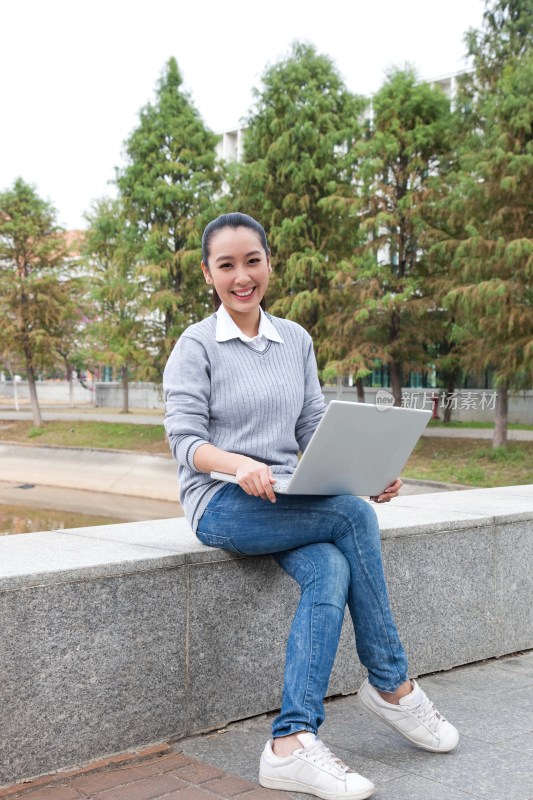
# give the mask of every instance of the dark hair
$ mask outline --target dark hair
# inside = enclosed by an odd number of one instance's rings
[[[202,260],[206,267],[208,267],[210,244],[213,236],[220,231],[226,228],[231,228],[236,229],[240,227],[244,227],[253,231],[258,235],[265,253],[269,256],[270,252],[265,231],[261,224],[249,215],[238,212],[234,212],[221,215],[209,223],[205,228],[202,237]],[[221,301],[216,291],[213,286],[213,298],[215,309],[216,310],[221,306]],[[263,298],[260,304],[263,309],[265,309],[265,299]]]

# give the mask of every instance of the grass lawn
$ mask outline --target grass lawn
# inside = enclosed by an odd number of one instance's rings
[[[403,476],[411,478],[469,485],[480,487],[492,487],[519,484],[533,483],[533,442],[509,442],[507,448],[492,449],[491,442],[486,440],[466,439],[453,439],[425,437],[420,440],[402,472]]]
[[[473,429],[494,429],[494,423],[490,422],[466,422],[453,420],[449,423],[445,423],[441,420],[430,420],[429,427],[450,428],[458,429],[462,428]],[[533,425],[514,423],[508,423],[508,430],[533,430]]]
[[[143,425],[127,423],[111,423],[79,420],[81,421],[53,421],[45,422],[42,428],[34,428],[30,422],[25,421],[9,422],[0,420],[0,440],[29,444],[97,448],[138,451],[146,453],[171,455],[165,438],[164,429],[161,425]]]
[[[507,448],[493,450],[489,440],[435,438],[425,437],[420,440],[402,473],[406,477],[483,487],[533,483],[533,442],[510,442]],[[0,440],[29,444],[101,448],[169,455],[169,450],[162,425],[137,425],[129,423],[111,423],[87,421],[52,421],[44,423],[43,429],[35,429],[28,421],[0,422]]]

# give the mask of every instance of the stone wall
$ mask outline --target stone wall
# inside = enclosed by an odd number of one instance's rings
[[[241,558],[200,545],[183,519],[178,519],[2,537],[0,548],[0,785],[144,744],[224,726],[227,722],[276,709],[280,702],[284,646],[298,593],[296,586],[269,557]],[[385,567],[395,616],[409,655],[412,676],[533,647],[533,485],[404,497],[377,509],[381,525]],[[356,692],[364,674],[356,656],[350,622],[346,620],[329,690],[330,695]]]

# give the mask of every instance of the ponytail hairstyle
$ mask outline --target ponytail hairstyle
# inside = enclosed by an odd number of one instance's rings
[[[202,237],[202,260],[205,266],[209,269],[209,256],[210,244],[213,236],[220,231],[226,228],[236,229],[240,227],[245,227],[255,232],[259,237],[262,246],[267,256],[270,256],[270,252],[265,231],[261,224],[249,215],[238,212],[231,212],[233,213],[224,214],[211,221],[205,228]],[[212,289],[214,306],[216,311],[220,307],[221,301],[214,287]],[[265,310],[266,305],[264,296],[259,304]]]

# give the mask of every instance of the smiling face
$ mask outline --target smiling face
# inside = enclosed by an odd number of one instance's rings
[[[271,269],[269,256],[265,251],[259,236],[254,230],[246,227],[225,227],[212,236],[209,245],[208,265],[202,262],[202,269],[207,283],[213,285],[223,305],[241,330],[249,335],[256,335],[260,317],[259,304],[267,289]],[[255,333],[247,333],[254,328]]]

